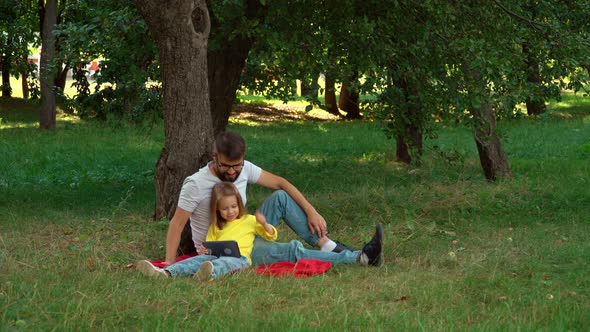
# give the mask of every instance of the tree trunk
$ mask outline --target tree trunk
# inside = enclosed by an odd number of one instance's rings
[[[406,79],[393,80],[396,87],[401,91],[403,96],[399,102],[400,111],[397,115],[398,120],[396,122],[398,127],[399,133],[396,137],[396,161],[403,162],[409,164],[414,161],[415,165],[420,165],[423,152],[423,130],[421,122],[419,119],[420,107],[412,97],[417,94],[417,90],[416,86]]]
[[[396,160],[410,165],[413,159],[414,162],[418,167],[421,163],[421,158],[423,151],[423,138],[422,129],[418,126],[414,124],[407,124],[404,129],[404,135],[397,135],[396,140]],[[416,158],[411,158],[413,154]],[[412,151],[413,148],[416,151]]]
[[[2,84],[1,88],[2,92],[2,97],[7,98],[8,98],[12,96],[12,89],[10,83],[10,61],[8,57],[8,56],[2,58],[2,62],[3,62],[1,66],[2,72]]]
[[[59,89],[62,93],[65,91],[65,87],[67,79],[67,75],[70,68],[67,64],[63,66],[63,67],[58,73],[55,82],[55,87]]]
[[[474,124],[474,137],[478,151],[481,165],[485,176],[488,181],[494,181],[498,179],[513,177],[506,157],[501,145],[500,139],[497,133],[496,124],[496,120],[492,104],[488,101],[490,97],[486,85],[479,72],[469,67],[466,67],[468,78],[470,78],[475,86],[480,86],[480,98],[481,102],[479,107],[473,106],[472,112]],[[476,90],[471,94],[475,95]]]
[[[361,118],[359,106],[359,95],[358,91],[350,91],[349,87],[347,83],[343,82],[341,87],[339,99],[339,108],[346,112],[346,119],[359,119]]]
[[[526,69],[527,73],[527,82],[539,88],[537,90],[541,91],[541,84],[542,84],[539,66],[539,64],[533,53],[531,52],[529,43],[525,42],[521,44],[522,48],[525,58]],[[540,115],[546,111],[546,107],[543,96],[539,93],[537,94],[526,98],[526,102],[527,112],[528,115]]]
[[[41,103],[40,128],[52,130],[56,128],[56,102],[54,84],[55,74],[51,67],[51,64],[55,55],[55,36],[53,33],[57,19],[57,0],[47,0],[45,4],[42,29],[42,50],[40,62],[40,67]]]
[[[481,165],[483,169],[486,178],[490,181],[494,181],[501,178],[509,178],[512,176],[508,162],[502,148],[500,139],[496,132],[496,121],[492,106],[489,104],[484,104],[479,110],[475,110],[475,114],[476,124],[474,130],[474,136],[478,151]]]
[[[26,70],[21,72],[21,84],[23,96],[23,99],[27,100],[28,98],[29,100],[29,95],[28,78],[28,74]]]
[[[318,81],[318,75],[312,75],[307,75],[300,79],[301,85],[301,96],[306,98],[307,102],[319,104],[318,93],[320,87]]]
[[[1,88],[2,92],[2,97],[6,98],[10,98],[12,95],[12,90],[10,80],[11,58],[9,54],[4,54],[3,57],[0,53],[1,64],[0,62],[0,69],[2,72],[2,84]],[[12,49],[12,37],[8,36],[5,47],[7,49]]]
[[[398,134],[396,137],[396,161],[405,163],[406,164],[410,164],[412,159],[410,153],[410,151],[405,139],[403,135]]]
[[[248,37],[234,34],[234,29],[221,29],[222,23],[217,21],[214,15],[211,19],[211,34],[216,36],[218,48],[208,50],[208,75],[210,91],[210,101],[214,133],[224,131],[229,119],[236,96],[236,92],[239,86],[241,75],[244,68],[246,59],[255,39],[254,34]],[[263,21],[266,14],[266,10],[258,0],[248,0],[246,4],[245,17],[249,19],[257,18],[259,21]],[[237,30],[242,21],[240,20],[232,23]],[[224,22],[222,25],[227,26],[229,22]]]
[[[180,190],[184,179],[206,163],[210,158],[213,135],[213,125],[211,116],[207,70],[207,48],[210,23],[206,0],[178,0],[168,1],[164,7],[160,0],[135,0],[136,5],[147,24],[148,28],[157,44],[161,69],[164,106],[165,134],[165,143],[156,166],[155,182],[156,186],[156,196],[155,219],[172,218],[176,209]]]
[[[326,111],[330,113],[331,114],[340,116],[341,115],[339,111],[335,94],[335,85],[334,81],[333,81],[326,76],[325,81],[325,94],[324,98],[325,98],[324,104],[325,102]]]

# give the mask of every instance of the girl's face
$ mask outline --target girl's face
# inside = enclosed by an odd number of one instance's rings
[[[237,199],[235,195],[230,196],[226,196],[222,197],[218,200],[218,210],[220,215],[224,220],[228,221],[232,221],[238,218],[240,211]]]

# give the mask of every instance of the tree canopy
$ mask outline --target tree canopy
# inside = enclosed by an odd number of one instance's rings
[[[381,120],[385,134],[396,140],[396,156],[399,161],[419,164],[423,150],[423,139],[436,136],[436,123],[449,119],[471,125],[486,178],[491,180],[510,176],[511,172],[502,148],[496,119],[524,116],[525,111],[518,105],[525,105],[528,115],[542,114],[546,100],[559,99],[562,89],[585,90],[589,79],[590,57],[590,1],[520,0],[507,2],[474,0],[464,1],[370,1],[347,0],[338,2],[301,0],[297,1],[226,0],[206,2],[212,30],[207,40],[207,71],[209,103],[202,109],[186,107],[184,112],[208,113],[213,133],[224,130],[239,87],[287,101],[297,97],[296,79],[301,82],[301,92],[309,102],[343,117],[369,117]],[[161,98],[168,79],[192,81],[200,72],[191,70],[189,61],[164,79],[161,55],[165,45],[156,43],[145,22],[155,13],[145,13],[137,1],[67,1],[57,32],[58,60],[73,69],[79,92],[71,101],[71,111],[82,116],[105,118],[108,114],[118,114],[125,118],[141,120],[147,112],[167,114]],[[93,59],[101,59],[101,71],[93,77],[98,86],[91,92],[84,66]],[[8,14],[31,23],[27,31],[36,31],[29,15],[17,15],[11,0],[2,0]],[[14,32],[2,34],[3,47],[8,46],[7,36],[17,36],[16,27],[6,17],[1,23],[3,28]],[[195,0],[178,0],[174,3],[191,11],[198,6]],[[204,146],[191,160],[206,160],[210,149]],[[188,103],[188,92],[163,103]],[[182,132],[167,131],[167,139],[181,139]],[[336,101],[335,86],[342,85],[340,103]],[[176,56],[190,60],[195,54],[188,52]],[[318,76],[325,77],[325,86],[319,90]],[[326,96],[324,103],[319,100],[318,91]],[[170,32],[169,39],[183,38]],[[22,8],[31,8],[33,2]]]

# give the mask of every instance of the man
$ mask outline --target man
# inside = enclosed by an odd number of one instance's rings
[[[326,221],[305,198],[299,190],[285,179],[266,171],[244,159],[247,144],[239,134],[224,132],[217,135],[213,150],[213,160],[194,174],[186,178],[181,191],[177,208],[169,226],[166,241],[166,264],[174,264],[181,234],[186,222],[190,219],[193,242],[197,248],[205,239],[209,225],[210,213],[209,209],[212,186],[223,181],[233,182],[239,190],[245,205],[247,184],[253,183],[276,190],[263,204],[260,209],[269,223],[276,227],[283,219],[292,230],[307,243],[326,252],[342,253],[342,255],[324,255],[327,259],[333,257],[337,264],[339,259],[350,259],[351,253],[350,249],[328,238]],[[275,244],[257,239],[252,254],[253,265],[267,264],[282,260],[293,260],[307,257],[300,248],[277,247]],[[380,224],[373,239],[355,256],[361,264],[381,266],[383,262],[381,250],[382,240],[382,232]]]

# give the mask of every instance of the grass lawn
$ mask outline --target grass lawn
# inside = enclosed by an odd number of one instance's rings
[[[549,112],[541,117],[499,122],[504,147],[515,179],[492,184],[484,181],[470,129],[461,126],[440,124],[438,139],[428,141],[423,165],[419,170],[394,162],[394,142],[387,140],[376,123],[368,121],[335,121],[329,118],[303,116],[296,108],[282,112],[279,106],[251,107],[233,115],[229,128],[242,134],[248,142],[248,160],[293,182],[328,221],[332,237],[357,248],[370,238],[377,222],[385,225],[385,267],[334,266],[328,273],[307,279],[265,277],[249,271],[202,285],[189,278],[163,281],[150,279],[125,265],[145,258],[163,258],[167,221],[151,221],[155,198],[152,173],[164,141],[162,126],[131,127],[59,116],[56,132],[38,131],[38,106],[17,99],[0,100],[0,331],[75,330],[185,330],[242,331],[275,330],[312,331],[487,330],[586,331],[590,329],[590,101],[567,94],[562,102],[549,105]],[[271,191],[253,186],[248,190],[248,204],[251,212]],[[281,225],[279,241],[293,239],[291,231]]]

